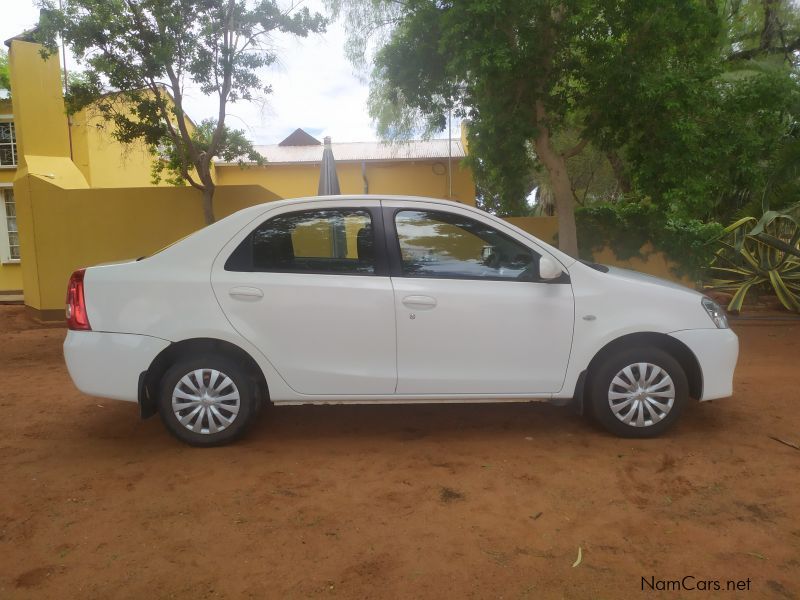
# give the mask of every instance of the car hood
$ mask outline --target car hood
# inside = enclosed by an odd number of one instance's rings
[[[608,270],[608,275],[621,280],[658,286],[680,291],[692,295],[699,297],[703,295],[692,289],[680,284],[654,276],[632,270],[611,266],[605,266]]]

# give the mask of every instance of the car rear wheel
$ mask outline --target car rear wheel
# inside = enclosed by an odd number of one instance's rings
[[[181,441],[194,446],[213,446],[227,443],[242,435],[257,411],[251,382],[243,369],[227,357],[214,355],[206,355],[180,361],[167,370],[162,380],[159,398],[159,410],[162,420],[170,432]]]
[[[636,438],[654,437],[661,434],[675,423],[688,399],[688,384],[686,375],[679,363],[669,354],[660,349],[643,347],[628,349],[606,357],[590,375],[590,399],[592,416],[610,432],[623,437]]]

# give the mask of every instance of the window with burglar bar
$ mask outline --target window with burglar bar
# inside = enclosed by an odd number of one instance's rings
[[[17,152],[15,134],[14,123],[10,121],[0,121],[0,167],[17,167]]]
[[[3,239],[0,242],[1,257],[4,262],[17,261],[20,259],[19,239],[17,226],[16,211],[13,188],[0,188],[0,205],[4,211],[0,215],[2,218],[2,223],[0,223],[0,231],[3,235]]]

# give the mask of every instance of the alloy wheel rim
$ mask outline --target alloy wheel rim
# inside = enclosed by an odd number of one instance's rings
[[[618,420],[627,425],[635,427],[646,427],[651,426],[663,420],[673,408],[675,399],[675,387],[670,375],[661,367],[651,363],[642,362],[629,365],[620,370],[613,378],[608,391],[608,401],[612,412]]]
[[[236,420],[241,404],[240,392],[232,379],[223,372],[213,369],[196,369],[184,375],[174,387],[172,395],[172,409],[177,420],[183,427],[192,432],[207,435],[218,433],[226,429]]]

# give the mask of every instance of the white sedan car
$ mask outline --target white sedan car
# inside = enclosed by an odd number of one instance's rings
[[[675,422],[690,396],[701,401],[730,396],[739,343],[720,307],[708,297],[672,283],[628,271],[580,262],[503,220],[476,209],[448,201],[408,197],[336,196],[273,202],[244,209],[151,256],[134,261],[90,268],[73,273],[67,293],[68,334],[64,346],[66,362],[75,385],[87,394],[139,403],[142,418],[158,413],[171,433],[193,446],[226,443],[243,433],[263,404],[490,402],[546,400],[561,404],[574,401],[612,433],[630,438],[658,435]]]

